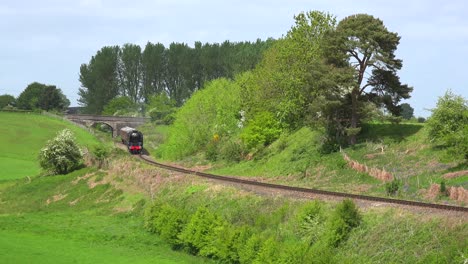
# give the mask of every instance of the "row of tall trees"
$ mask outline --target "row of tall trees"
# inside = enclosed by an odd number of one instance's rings
[[[221,44],[215,43],[214,44],[197,42],[191,47],[184,43],[172,43],[167,47],[160,43],[155,43],[148,42],[144,48],[134,44],[126,44],[121,47],[117,46],[107,46],[102,48],[91,59],[89,63],[80,65],[80,78],[81,86],[79,90],[80,104],[84,106],[86,112],[99,114],[110,100],[118,96],[124,96],[129,98],[135,103],[148,103],[152,95],[164,93],[179,106],[195,91],[201,89],[207,81],[223,77],[232,78],[239,73],[253,69],[261,59],[263,51],[270,47],[275,40],[269,39],[265,41],[258,40],[254,42],[232,42],[226,41]]]

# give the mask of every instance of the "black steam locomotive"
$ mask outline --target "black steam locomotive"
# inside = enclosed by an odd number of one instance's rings
[[[139,154],[142,152],[143,148],[143,134],[139,131],[133,128],[129,127],[122,127],[119,132],[121,137],[122,143],[126,145],[129,151],[133,154]]]

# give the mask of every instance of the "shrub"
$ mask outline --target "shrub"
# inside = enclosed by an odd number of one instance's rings
[[[243,143],[235,140],[228,140],[227,142],[223,142],[220,149],[220,157],[226,161],[237,162],[241,161],[245,153],[245,149],[244,148]]]
[[[110,153],[105,147],[101,146],[96,146],[93,150],[92,152],[95,160],[96,160],[98,167],[99,168],[100,168],[107,164],[107,158],[109,157]]]
[[[443,178],[440,184],[440,194],[444,196],[448,194],[447,193],[446,183],[444,179]]]
[[[145,214],[145,226],[148,231],[158,234],[174,249],[180,248],[182,244],[178,237],[178,236],[182,231],[188,220],[187,214],[183,211],[177,208],[172,207],[168,204],[162,203],[156,203],[146,209]]]
[[[343,241],[346,240],[351,230],[356,227],[361,223],[362,218],[356,206],[352,200],[346,199],[337,206],[330,219],[328,223],[328,228],[326,232],[326,240],[328,245],[336,247]]]
[[[418,117],[417,120],[418,123],[425,123],[426,121],[427,120],[423,117]]]
[[[455,95],[450,91],[447,91],[444,96],[439,98],[436,108],[432,110],[432,114],[427,123],[429,137],[434,143],[448,147],[456,154],[462,155],[466,159],[468,159],[468,101],[461,96]]]
[[[54,174],[65,174],[70,172],[80,167],[82,163],[83,157],[82,153],[80,149],[77,144],[73,134],[69,129],[65,129],[60,131],[54,139],[48,141],[46,145],[41,150],[39,154],[39,158],[40,166],[44,169]]]
[[[318,201],[314,201],[305,205],[298,214],[296,218],[297,224],[297,232],[303,241],[310,245],[314,243],[323,235],[325,218],[323,212],[322,206]]]
[[[192,216],[190,220],[178,237],[181,241],[186,249],[192,254],[199,254],[205,256],[209,256],[212,254],[212,250],[209,250],[210,239],[215,237],[216,229],[222,227],[222,222],[220,218],[216,215],[211,212],[205,207],[201,206],[197,210]]]
[[[399,189],[401,184],[399,180],[395,179],[394,180],[385,184],[386,193],[389,195],[395,195],[398,191]]]
[[[243,141],[246,145],[248,149],[252,149],[260,145],[265,146],[270,144],[277,139],[278,139],[282,131],[280,123],[271,112],[262,112],[257,114],[253,119],[249,121],[246,127],[240,136]]]

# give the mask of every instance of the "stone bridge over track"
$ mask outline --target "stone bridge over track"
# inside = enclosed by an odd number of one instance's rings
[[[150,118],[142,117],[133,117],[111,116],[88,115],[80,114],[72,114],[68,115],[65,115],[65,118],[73,122],[83,125],[87,127],[91,127],[99,123],[103,123],[111,127],[113,137],[118,136],[118,131],[123,127],[127,126],[132,127],[136,127],[150,121]]]

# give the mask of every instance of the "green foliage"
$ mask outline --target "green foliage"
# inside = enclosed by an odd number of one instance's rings
[[[296,218],[297,226],[297,232],[303,241],[309,245],[313,244],[321,238],[325,231],[324,227],[325,219],[326,221],[321,202],[315,201],[305,205],[298,214]]]
[[[349,234],[353,228],[355,228],[361,224],[362,218],[361,214],[359,212],[357,207],[352,200],[347,199],[337,205],[337,206],[332,214],[328,223],[327,230],[325,231],[327,244],[331,246],[337,247],[341,243],[348,238]]]
[[[222,227],[223,223],[220,218],[205,207],[202,206],[198,208],[196,212],[192,215],[189,221],[180,234],[179,239],[183,242],[183,246],[192,254],[196,254],[200,253],[200,255],[205,256],[210,256],[214,253],[210,249],[211,238],[215,237],[217,230]]]
[[[47,85],[35,82],[28,85],[24,91],[18,96],[16,103],[18,108],[28,110],[34,110],[39,109],[47,111],[53,110],[62,111],[66,109],[70,104],[70,102],[65,96],[60,89],[53,85]]]
[[[202,150],[206,149],[215,136],[221,139],[238,133],[239,113],[241,109],[240,102],[240,87],[234,82],[224,79],[219,79],[210,83],[202,90],[197,91],[178,111],[174,123],[170,128],[167,141],[158,149],[158,154],[167,159],[181,158]]]
[[[401,109],[401,113],[400,113],[402,118],[408,120],[409,120],[414,117],[414,108],[412,108],[408,103],[404,103],[400,105]]]
[[[0,110],[8,106],[15,106],[16,102],[16,100],[14,96],[7,94],[3,94],[5,95],[0,95]]]
[[[231,162],[240,162],[246,154],[246,150],[244,144],[239,140],[229,139],[231,140],[220,142],[221,146],[219,151],[219,155],[221,159]]]
[[[417,119],[418,123],[425,123],[426,121],[427,120],[423,117],[418,117]]]
[[[147,106],[148,112],[150,116],[152,121],[157,121],[162,120],[166,124],[171,124],[173,120],[173,114],[175,111],[175,101],[170,99],[165,93],[161,93],[156,95],[149,97],[149,102]]]
[[[114,116],[133,116],[137,115],[138,111],[138,107],[136,103],[133,102],[129,97],[125,96],[120,96],[114,98],[107,103],[104,107],[102,113],[102,115]]]
[[[148,207],[145,213],[145,225],[146,229],[157,234],[167,242],[174,249],[179,249],[182,245],[182,241],[178,238],[182,231],[188,220],[188,216],[184,212],[165,203],[154,203],[152,206]]]
[[[117,46],[107,46],[100,49],[90,60],[88,64],[82,64],[80,67],[80,74],[79,79],[81,83],[81,87],[78,93],[80,97],[78,101],[85,108],[84,112],[92,114],[101,114],[104,106],[111,100],[119,94],[119,85],[118,72],[119,54],[120,48]]]
[[[440,194],[444,196],[445,196],[449,193],[448,192],[446,185],[445,179],[442,179],[441,183],[440,184]]]
[[[270,49],[266,51],[263,59],[245,82],[242,95],[247,108],[248,119],[262,112],[272,112],[283,126],[294,129],[303,125],[309,120],[320,119],[321,107],[329,102],[329,97],[335,96],[334,79],[328,74],[332,69],[323,63],[323,40],[324,34],[335,26],[336,20],[331,14],[315,11],[295,15],[295,24],[284,38],[277,41]]]
[[[328,32],[326,39],[326,49],[327,59],[329,63],[343,69],[348,84],[341,87],[353,87],[349,89],[341,89],[348,99],[342,103],[348,107],[344,120],[350,120],[350,128],[356,128],[360,122],[359,109],[363,106],[363,102],[369,101],[374,103],[378,106],[387,108],[393,115],[398,115],[401,109],[397,106],[400,100],[409,98],[413,88],[401,83],[397,71],[402,68],[402,60],[396,58],[395,54],[400,38],[397,33],[391,32],[386,28],[383,22],[379,19],[367,14],[355,14],[347,17],[340,21],[335,30]],[[350,144],[356,144],[356,136],[350,136]],[[353,79],[349,80],[348,70],[354,71]]]
[[[70,172],[80,167],[82,163],[82,158],[83,156],[76,142],[76,140],[72,132],[68,129],[63,129],[65,130],[60,131],[54,139],[48,141],[45,147],[40,150],[39,157],[39,161],[42,168],[54,174],[65,174]]]
[[[400,116],[396,116],[390,115],[386,117],[386,120],[393,124],[397,124],[402,123],[400,122],[404,119]]]
[[[256,115],[253,119],[248,121],[247,125],[242,132],[240,136],[243,141],[248,149],[252,149],[261,146],[266,146],[270,144],[274,141],[280,136],[282,131],[280,123],[271,112],[261,112]]]
[[[109,157],[110,156],[110,152],[109,151],[105,146],[99,145],[95,147],[94,148],[92,152],[94,158],[97,163],[98,168],[100,168],[104,167],[105,163],[106,165]]]
[[[79,91],[79,101],[85,108],[85,112],[90,113],[101,114],[103,106],[116,96],[127,96],[135,103],[143,102],[148,105],[152,96],[167,93],[168,97],[180,108],[194,92],[201,89],[210,81],[220,78],[227,78],[232,79],[237,75],[252,69],[260,61],[263,52],[275,42],[271,39],[264,41],[258,40],[254,42],[234,42],[226,41],[221,44],[196,42],[193,48],[185,43],[172,43],[167,47],[160,43],[154,43],[148,42],[143,49],[139,45],[127,43],[122,46],[110,46],[102,47],[90,60],[87,64],[82,64],[80,68],[80,77],[81,87]],[[166,123],[171,120],[167,119]]]
[[[390,182],[388,182],[385,184],[385,188],[387,195],[395,195],[397,194],[399,190],[401,185],[401,181],[397,179],[395,179]]]
[[[448,147],[457,155],[463,156],[468,160],[468,101],[461,96],[455,95],[451,91],[447,91],[444,96],[439,98],[436,108],[432,110],[432,114],[428,121],[427,120],[428,133],[430,140],[437,144],[438,144]]]

